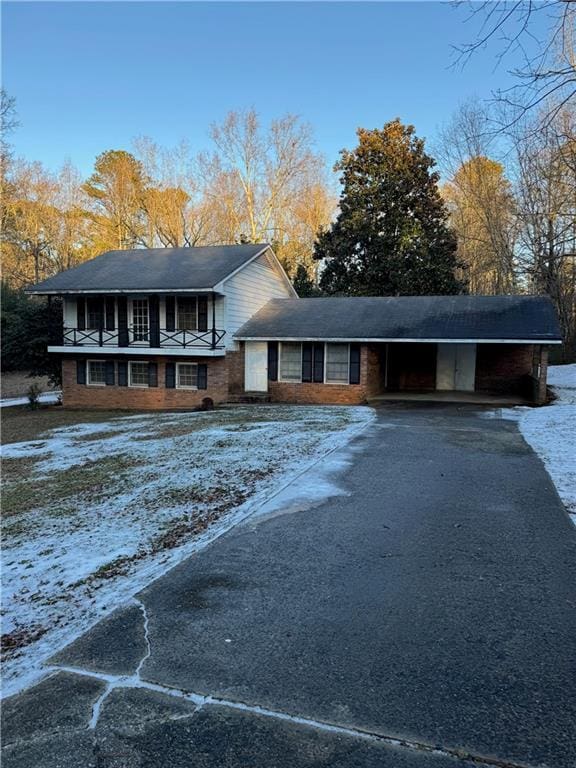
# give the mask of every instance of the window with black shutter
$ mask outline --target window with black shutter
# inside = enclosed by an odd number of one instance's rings
[[[86,300],[86,328],[90,330],[97,330],[103,327],[104,324],[103,319],[104,307],[103,298],[99,297],[91,297]]]
[[[149,362],[148,365],[148,387],[158,387],[157,363],[155,362]]]
[[[107,331],[111,331],[115,330],[115,301],[113,297],[108,297],[105,301],[105,327]]]
[[[322,383],[324,380],[324,343],[315,343],[313,346],[313,381],[316,383]]]
[[[165,305],[166,317],[166,331],[175,331],[175,296],[167,296]]]
[[[269,341],[268,344],[268,381],[278,381],[278,342]]]
[[[303,343],[302,348],[302,365],[301,382],[312,382],[312,365],[313,345],[310,343]]]
[[[127,296],[120,296],[118,299],[118,345],[121,347],[125,347],[129,346],[128,325],[128,319]]]
[[[197,369],[197,388],[203,390],[207,389],[207,364],[198,364]]]
[[[360,364],[361,356],[360,345],[356,344],[352,344],[350,347],[350,365],[349,384],[360,384]]]
[[[115,362],[112,360],[107,360],[105,366],[105,381],[106,385],[111,386],[115,385]]]
[[[165,366],[165,388],[175,388],[175,363],[171,362],[167,362]]]
[[[198,311],[198,331],[208,331],[208,300],[206,296],[199,296],[198,299],[197,309]]]
[[[77,384],[82,385],[86,384],[86,360],[77,360]]]
[[[118,361],[117,365],[118,373],[118,386],[128,386],[128,365],[126,361]]]
[[[86,325],[85,320],[85,301],[84,297],[79,297],[76,299],[77,315],[77,328],[80,330],[84,330]]]

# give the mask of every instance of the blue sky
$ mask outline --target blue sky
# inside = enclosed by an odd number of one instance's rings
[[[492,90],[509,86],[513,57],[495,69],[498,44],[478,53],[463,70],[451,68],[452,46],[474,38],[478,22],[465,22],[468,13],[447,3],[427,2],[365,3],[290,3],[22,2],[2,5],[2,42],[3,86],[16,98],[21,125],[12,139],[17,153],[55,169],[68,157],[87,175],[97,154],[108,148],[130,148],[135,135],[148,135],[165,146],[186,138],[195,150],[209,147],[208,130],[211,122],[221,120],[229,109],[254,106],[265,121],[291,111],[313,125],[318,148],[333,165],[341,148],[354,146],[356,127],[377,127],[396,116],[415,125],[419,135],[433,140],[441,124],[448,120],[460,102],[472,96],[489,99]]]

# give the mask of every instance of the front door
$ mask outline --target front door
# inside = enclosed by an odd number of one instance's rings
[[[245,392],[268,392],[268,346],[267,342],[245,342]]]
[[[436,390],[474,391],[475,379],[476,351],[476,344],[438,344],[437,361]]]

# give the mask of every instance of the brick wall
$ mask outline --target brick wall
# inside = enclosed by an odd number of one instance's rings
[[[245,342],[240,342],[238,351],[226,351],[226,358],[228,369],[228,384],[230,394],[239,394],[244,392],[245,347]]]
[[[367,397],[378,387],[379,369],[377,352],[366,345],[361,345],[360,362],[360,384],[354,385],[341,384],[309,383],[269,382],[269,393],[273,401],[278,402],[310,404],[358,404],[366,402]]]
[[[499,344],[477,344],[475,390],[482,391],[528,395],[531,384],[530,378],[533,371],[533,359],[534,349],[533,345]]]
[[[74,408],[133,409],[183,409],[196,407],[201,404],[203,398],[210,397],[217,403],[228,399],[228,368],[225,358],[168,358],[158,357],[149,359],[158,363],[158,386],[146,388],[111,386],[90,386],[77,384],[77,370],[76,359],[65,359],[62,366],[63,378],[63,403],[65,407]],[[194,362],[207,364],[207,390],[193,390],[165,388],[165,365],[166,361],[175,362]],[[117,382],[117,368],[114,375]],[[135,358],[145,362],[145,358]]]

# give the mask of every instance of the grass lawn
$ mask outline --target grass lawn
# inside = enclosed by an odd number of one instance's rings
[[[4,693],[32,680],[43,661],[69,640],[172,565],[245,516],[299,472],[337,446],[373,417],[371,409],[356,407],[245,406],[202,413],[159,413],[77,412],[51,406],[34,411],[15,407],[3,410],[3,484],[2,488]]]

